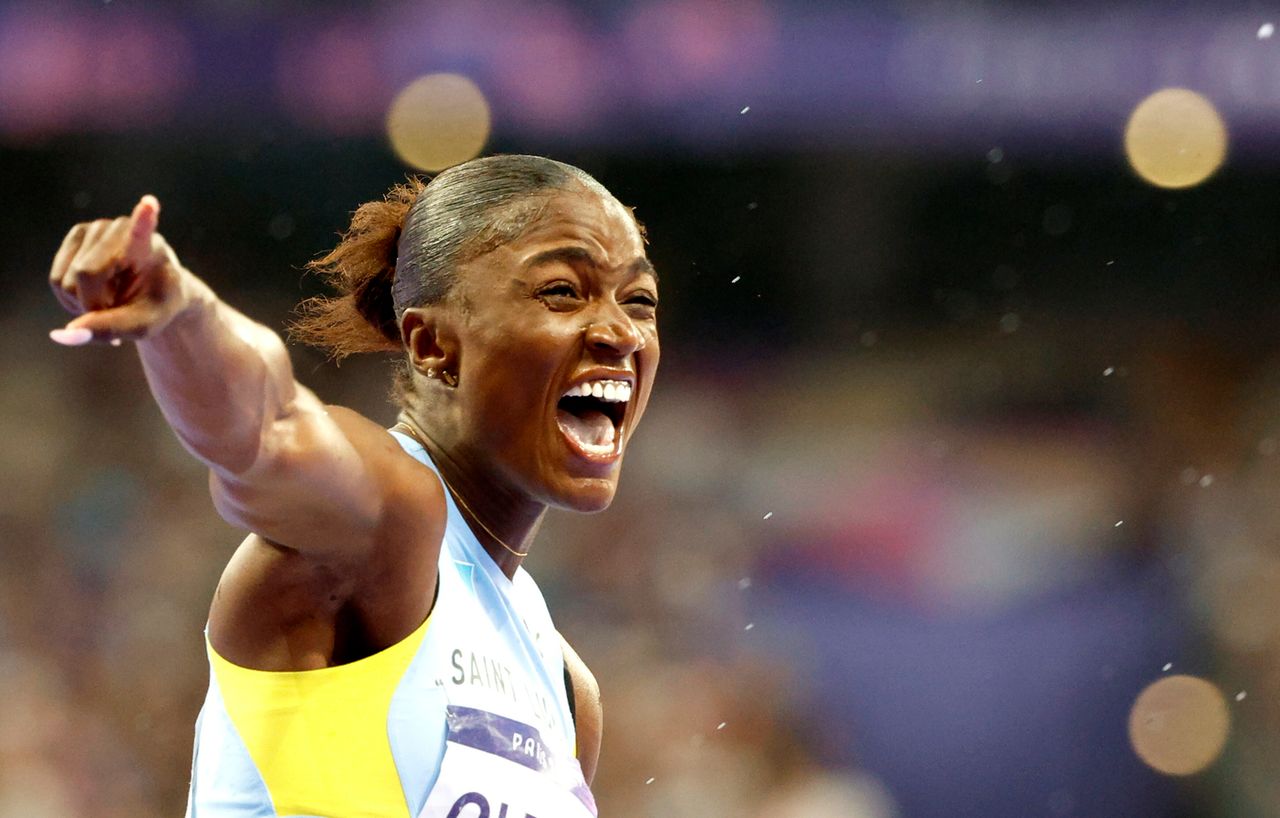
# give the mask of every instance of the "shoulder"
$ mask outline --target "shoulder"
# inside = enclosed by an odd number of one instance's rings
[[[441,535],[447,517],[444,487],[434,469],[428,465],[420,444],[408,443],[379,424],[346,407],[326,405],[325,409],[329,417],[352,445],[352,455],[363,461],[361,472],[366,475],[381,498],[383,522],[397,523],[430,524]],[[421,458],[414,453],[415,449],[422,453]]]
[[[326,561],[343,563],[347,572],[366,581],[355,585],[355,593],[364,596],[385,596],[388,589],[403,586],[405,576],[421,576],[435,583],[435,568],[448,517],[444,486],[419,445],[407,444],[379,424],[348,408],[327,405],[328,414],[353,445],[353,455],[364,461],[362,471],[378,496],[377,522],[371,531],[369,549],[351,549],[339,558]]]
[[[390,432],[350,409],[326,405],[324,414],[341,435],[343,442],[332,447],[331,471],[346,473],[345,480],[360,482],[358,491],[373,495],[356,504],[361,509],[353,512],[346,500],[356,489],[320,478],[293,482],[287,489],[289,502],[260,505],[258,512],[270,524],[245,526],[254,531],[237,550],[223,574],[210,610],[209,633],[212,646],[231,661],[258,669],[299,670],[298,655],[332,662],[341,617],[360,611],[363,644],[357,651],[382,649],[412,632],[430,612],[437,580],[439,555],[447,518],[443,487],[432,469],[407,452]],[[288,537],[274,536],[278,520],[289,520]]]
[[[331,560],[350,557],[357,566],[365,563],[366,548],[400,524],[415,530],[424,526],[442,526],[445,519],[444,489],[432,469],[404,449],[398,439],[379,424],[348,408],[323,404],[310,394],[297,407],[275,422],[253,465],[233,475],[211,469],[211,488],[215,505],[224,518],[273,542]]]
[[[575,708],[575,727],[577,739],[577,756],[588,784],[592,781],[597,765],[602,737],[603,717],[600,689],[595,676],[562,635],[561,640],[565,666],[571,684]]]

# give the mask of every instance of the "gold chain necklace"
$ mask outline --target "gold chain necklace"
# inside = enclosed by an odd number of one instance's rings
[[[489,528],[476,514],[457,491],[451,485],[438,468],[437,473],[442,483],[470,518],[484,530],[487,534],[507,551],[516,557],[523,558],[528,556],[529,551],[519,551],[509,545]],[[397,426],[405,431],[425,449],[425,444],[413,428],[400,421]]]

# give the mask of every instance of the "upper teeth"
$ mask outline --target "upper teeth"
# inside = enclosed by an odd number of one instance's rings
[[[563,397],[592,397],[609,402],[626,402],[630,400],[632,393],[632,385],[627,381],[609,380],[602,379],[582,383],[568,389]]]

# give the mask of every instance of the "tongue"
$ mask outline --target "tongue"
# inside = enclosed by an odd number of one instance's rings
[[[575,439],[578,443],[594,447],[609,446],[614,443],[615,429],[611,420],[603,412],[588,410],[580,415],[576,415],[562,409],[557,411],[557,419],[561,428]]]

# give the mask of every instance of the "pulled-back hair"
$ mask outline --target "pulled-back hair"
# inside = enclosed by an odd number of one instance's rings
[[[498,155],[473,160],[447,169],[426,183],[416,177],[391,189],[383,200],[365,203],[355,210],[350,225],[334,249],[306,266],[321,275],[339,294],[309,298],[299,306],[299,317],[290,327],[292,338],[326,350],[336,361],[354,353],[401,350],[399,320],[405,309],[440,302],[450,293],[460,264],[519,236],[536,217],[549,196],[577,183],[608,196],[608,192],[588,174],[575,167],[543,157],[520,155]]]

